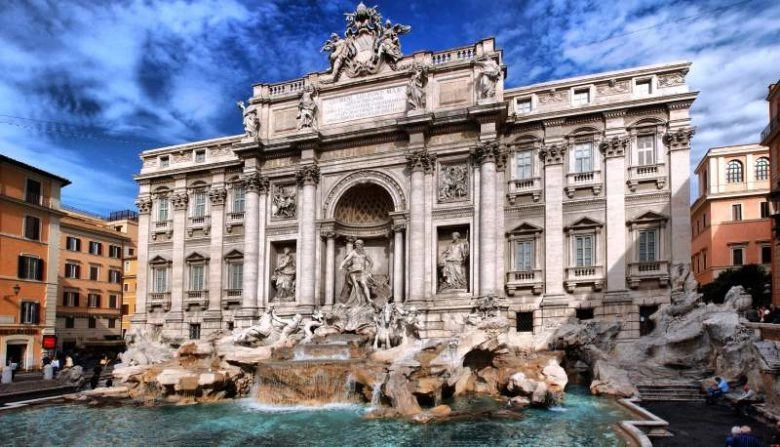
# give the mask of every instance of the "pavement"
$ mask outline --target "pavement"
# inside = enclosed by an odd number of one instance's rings
[[[14,378],[13,384],[0,384],[0,406],[8,403],[72,393],[76,389],[71,385],[65,385],[61,382],[56,380],[43,380],[43,374],[40,372],[18,372]]]

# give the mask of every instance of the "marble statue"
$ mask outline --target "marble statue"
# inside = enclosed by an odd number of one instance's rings
[[[317,127],[316,122],[316,114],[317,106],[314,98],[316,95],[316,90],[311,85],[307,85],[304,89],[299,102],[297,119],[298,119],[297,130],[312,129],[316,130]]]
[[[260,119],[257,114],[257,110],[253,108],[249,109],[246,107],[243,101],[238,101],[237,105],[242,111],[244,128],[246,137],[255,139],[258,138],[261,125]]]
[[[378,61],[385,57],[388,64],[393,70],[397,69],[396,63],[403,57],[400,48],[399,34],[403,34],[407,33],[411,30],[410,26],[397,24],[393,25],[390,20],[386,20],[382,35],[377,41],[377,51],[374,57]]]
[[[442,201],[455,200],[467,197],[468,191],[468,177],[467,166],[463,165],[442,167],[439,177],[439,199]]]
[[[348,58],[354,57],[355,49],[353,44],[346,40],[339,37],[337,33],[332,33],[329,39],[324,43],[321,51],[330,51],[329,59],[331,66],[330,72],[334,75],[334,80],[338,80],[338,76],[345,61]]]
[[[277,258],[277,265],[271,278],[276,291],[276,299],[282,301],[292,301],[295,297],[295,279],[296,269],[295,258],[289,247],[285,247],[282,254]]]
[[[427,71],[425,67],[421,65],[415,65],[413,69],[411,77],[407,85],[407,100],[408,110],[424,110],[426,106],[426,100],[425,87],[427,83]]]
[[[482,70],[478,78],[479,95],[480,99],[492,98],[495,97],[496,90],[496,86],[502,75],[500,66],[498,64],[493,58],[486,58],[475,63],[480,66]]]
[[[439,283],[439,291],[458,290],[463,290],[468,289],[468,280],[466,272],[466,264],[469,254],[469,244],[467,240],[461,239],[460,232],[453,232],[451,241],[440,257],[440,261],[441,275]]]
[[[365,250],[363,241],[358,239],[354,242],[354,247],[346,256],[338,268],[346,271],[347,275],[344,287],[349,292],[341,294],[348,296],[347,300],[345,304],[349,306],[358,306],[371,304],[369,282],[372,274],[373,262]]]
[[[267,312],[263,314],[257,324],[243,330],[236,332],[233,336],[234,343],[240,345],[269,344],[285,340],[299,329],[303,318],[300,314],[296,314],[291,318],[287,319],[277,316],[273,306]]]
[[[276,186],[272,200],[271,213],[273,217],[283,218],[287,219],[296,217],[296,192],[295,187]]]
[[[388,302],[383,307],[375,316],[374,320],[376,327],[376,332],[374,337],[373,348],[378,350],[382,345],[386,349],[392,348],[391,339],[394,320],[394,308],[393,304]]]

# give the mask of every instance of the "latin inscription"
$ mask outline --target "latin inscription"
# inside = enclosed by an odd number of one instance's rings
[[[329,124],[403,112],[406,110],[406,86],[397,86],[383,89],[364,92],[324,99],[322,103],[323,117],[323,123]]]

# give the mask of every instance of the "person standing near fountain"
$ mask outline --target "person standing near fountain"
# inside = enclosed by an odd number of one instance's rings
[[[346,286],[350,287],[349,298],[345,304],[349,306],[358,305],[366,305],[370,303],[370,295],[369,282],[373,265],[372,260],[365,251],[363,240],[357,239],[354,244],[354,248],[347,255],[338,268],[348,271],[347,276]]]

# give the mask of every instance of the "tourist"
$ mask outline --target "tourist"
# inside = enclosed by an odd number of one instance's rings
[[[99,365],[96,365],[93,370],[93,375],[90,380],[90,384],[92,388],[93,389],[97,388],[103,368]]]
[[[729,391],[729,387],[726,381],[719,377],[715,377],[715,382],[707,391],[706,403],[712,403],[716,400],[721,397]]]
[[[733,426],[730,431],[730,435],[726,437],[726,447],[734,447],[734,443],[736,438],[741,432],[741,427],[739,426]]]
[[[18,364],[14,359],[12,359],[9,361],[9,365],[12,371],[12,380],[14,380],[15,376],[17,370],[19,365]]]
[[[756,392],[750,388],[749,384],[745,383],[743,387],[743,391],[732,404],[737,412],[747,412],[747,410],[752,404],[756,402],[757,398]]]
[[[60,362],[59,358],[55,356],[53,360],[51,362],[52,367],[55,378],[60,368]]]
[[[762,444],[758,438],[753,435],[750,426],[745,425],[740,428],[740,434],[735,437],[733,441],[733,447],[761,447]]]

